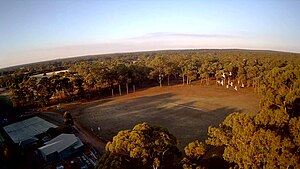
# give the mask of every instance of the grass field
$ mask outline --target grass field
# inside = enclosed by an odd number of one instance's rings
[[[108,141],[121,130],[130,129],[135,125],[139,123],[146,122],[150,124],[165,127],[180,141],[179,148],[182,148],[195,139],[202,141],[206,140],[208,126],[216,126],[224,120],[227,115],[233,112],[251,112],[256,113],[258,110],[259,97],[253,91],[253,89],[242,89],[236,92],[233,88],[229,89],[219,86],[203,86],[196,84],[190,86],[185,86],[179,85],[164,87],[156,87],[143,90],[127,95],[84,103],[75,103],[68,105],[65,109],[71,111],[74,117],[78,119],[83,126],[88,129],[93,128],[94,134]],[[100,131],[96,130],[98,126],[102,129]]]

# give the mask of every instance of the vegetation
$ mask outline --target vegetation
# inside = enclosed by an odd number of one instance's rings
[[[187,169],[190,168],[201,168],[202,160],[201,160],[204,155],[206,151],[205,147],[203,143],[197,140],[195,141],[190,143],[186,146],[184,150],[186,157],[183,158],[183,168]]]
[[[208,133],[209,137],[207,143],[212,145],[225,147],[223,158],[228,161],[234,163],[241,168],[299,168],[300,160],[300,146],[299,141],[300,121],[299,117],[300,103],[299,87],[300,71],[299,66],[287,65],[280,68],[276,67],[273,69],[262,78],[259,91],[262,95],[261,103],[262,107],[261,111],[257,114],[238,113],[234,113],[228,116],[218,128],[212,127],[208,128]]]
[[[159,127],[151,126],[145,123],[136,125],[132,130],[121,131],[114,137],[112,142],[108,142],[106,146],[106,154],[102,158],[99,163],[98,168],[138,168],[136,169],[145,168],[151,168],[156,169],[162,166],[172,166],[173,164],[174,155],[178,153],[177,144],[177,139],[165,129]]]
[[[8,97],[9,96],[0,95],[0,103],[1,111],[0,113],[3,114],[11,112],[13,108],[12,103]]]
[[[74,124],[74,122],[70,112],[68,111],[66,111],[63,116],[64,119],[64,123],[68,126],[73,126]]]
[[[208,127],[208,139],[204,143],[197,141],[192,142],[184,149],[185,154],[180,164],[184,168],[211,168],[214,159],[227,161],[232,166],[239,168],[300,168],[300,119],[299,115],[300,105],[300,58],[298,54],[264,51],[220,50],[189,50],[187,51],[164,51],[143,53],[111,55],[101,58],[95,56],[83,61],[67,62],[63,68],[69,70],[68,72],[38,79],[30,75],[39,68],[28,68],[27,72],[23,70],[5,72],[0,79],[0,87],[10,88],[10,97],[15,107],[43,107],[55,103],[85,98],[90,98],[100,95],[113,95],[117,93],[121,95],[124,88],[129,91],[128,86],[141,86],[147,83],[154,82],[161,86],[170,85],[170,81],[180,80],[184,84],[189,85],[195,80],[200,79],[202,85],[208,85],[215,80],[217,85],[221,81],[223,85],[235,85],[237,90],[244,87],[253,87],[261,96],[261,111],[251,113],[234,113],[230,115],[217,127]],[[175,159],[178,153],[177,144],[177,139],[166,130],[143,123],[137,125],[131,130],[120,131],[106,147],[106,152],[98,163],[98,168],[174,168],[179,166]],[[224,148],[223,159],[219,159],[213,156],[205,158],[209,146],[219,146]],[[65,120],[66,124],[72,125],[73,121],[71,115],[65,114]]]
[[[79,59],[53,62],[55,63],[46,67],[42,64],[31,67],[23,67],[14,71],[6,71],[2,72],[3,76],[0,77],[0,86],[4,88],[9,88],[11,98],[15,107],[41,107],[48,106],[52,104],[86,98],[89,99],[100,95],[105,96],[118,94],[122,96],[122,91],[128,93],[130,88],[141,86],[146,83],[155,82],[161,86],[165,84],[170,85],[170,80],[176,80],[181,77],[183,84],[191,84],[192,81],[199,79],[205,84],[209,84],[211,80],[223,80],[225,85],[232,83],[238,87],[254,87],[258,89],[259,85],[265,85],[259,81],[264,81],[265,76],[275,67],[284,67],[288,64],[300,63],[299,54],[275,52],[261,51],[225,50],[190,50],[188,51],[165,51],[125,54],[119,54],[103,56],[92,56]],[[63,72],[40,78],[32,76],[38,72],[48,72],[52,70],[60,70],[68,68],[68,72]]]
[[[215,146],[221,146],[225,148],[223,158],[234,166],[241,168],[299,168],[300,160],[299,136],[300,126],[299,114],[300,106],[299,83],[300,76],[299,65],[285,60],[281,61],[275,61],[270,64],[260,64],[255,58],[254,62],[243,59],[243,62],[238,63],[234,66],[228,67],[218,65],[220,63],[212,64],[207,64],[199,69],[200,74],[207,82],[213,75],[218,79],[220,74],[226,72],[232,72],[232,76],[230,80],[236,80],[247,86],[253,86],[262,95],[261,104],[261,110],[258,114],[242,113],[234,113],[228,116],[219,127],[209,127],[208,132],[209,137],[205,143]],[[189,144],[185,149],[185,156],[182,161],[183,168],[211,168],[203,158],[206,150],[203,143],[196,141]],[[221,70],[211,69],[216,71],[210,71],[208,65],[215,65],[222,68]],[[157,71],[158,76],[163,72],[161,66],[156,65]],[[181,77],[187,76],[186,71]]]

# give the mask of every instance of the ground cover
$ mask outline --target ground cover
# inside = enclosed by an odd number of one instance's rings
[[[227,89],[221,86],[202,86],[197,84],[186,86],[178,85],[162,87],[155,87],[142,90],[126,95],[110,98],[87,102],[79,102],[63,105],[65,110],[69,110],[84,128],[88,129],[97,136],[105,140],[109,140],[121,130],[129,129],[139,123],[146,122],[150,124],[165,127],[180,140],[179,148],[182,148],[195,139],[202,141],[206,139],[208,126],[216,126],[222,122],[226,116],[233,112],[243,112],[256,113],[259,109],[259,97],[254,92],[252,88],[239,89],[237,92],[232,88]]]

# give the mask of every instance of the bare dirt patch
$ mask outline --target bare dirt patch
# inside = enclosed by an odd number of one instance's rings
[[[69,110],[82,126],[90,130],[97,136],[105,140],[111,140],[120,130],[131,129],[135,124],[146,122],[150,124],[164,127],[168,129],[180,142],[179,148],[182,148],[195,139],[202,141],[206,140],[208,126],[216,126],[222,122],[231,112],[250,112],[254,113],[258,112],[259,97],[254,93],[253,89],[242,89],[236,92],[233,88],[227,89],[220,86],[203,86],[196,84],[188,86],[179,85],[163,87],[154,87],[126,95],[84,103],[78,102],[64,106],[64,110]],[[98,129],[100,126],[100,132]]]

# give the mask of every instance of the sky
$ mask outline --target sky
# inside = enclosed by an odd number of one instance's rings
[[[294,52],[300,53],[300,0],[294,0],[177,0],[59,0],[0,0],[0,68],[40,61],[77,56],[96,54],[173,49],[225,49],[232,48],[274,50]]]

